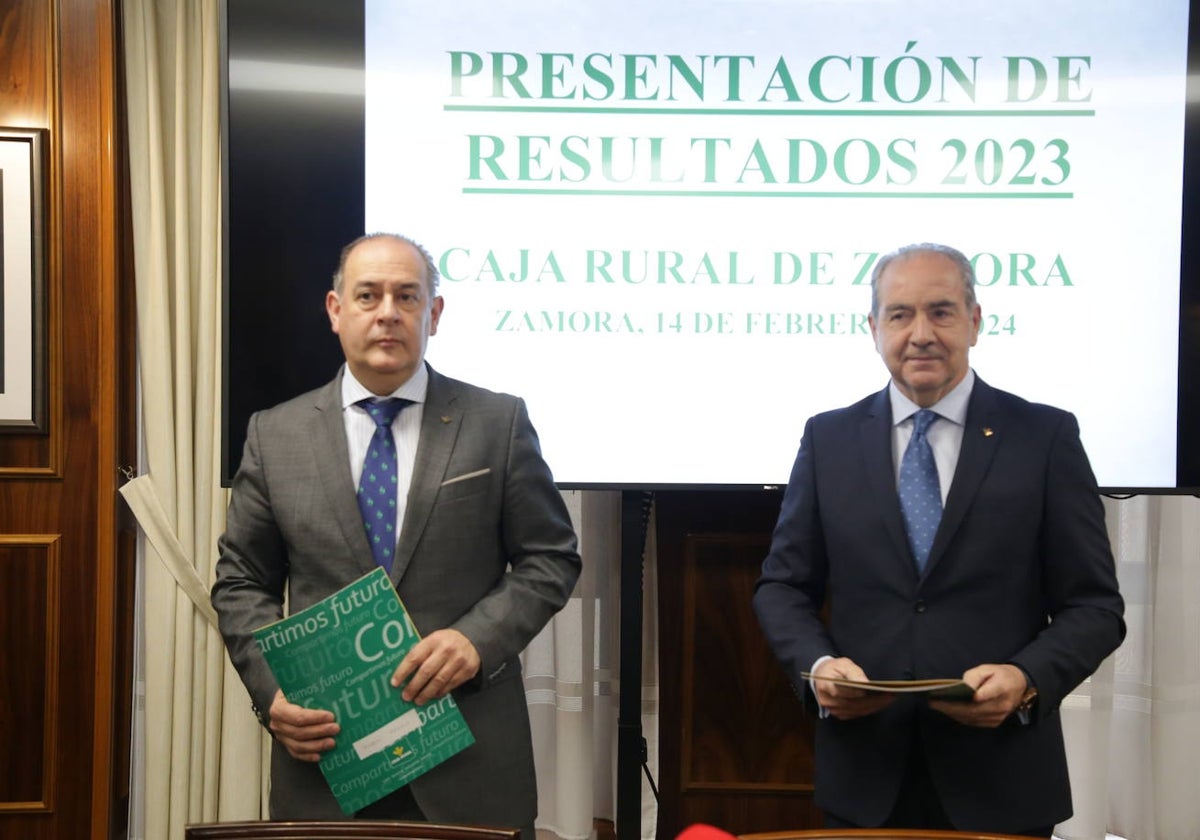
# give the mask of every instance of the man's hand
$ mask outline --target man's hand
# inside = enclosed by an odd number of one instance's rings
[[[983,664],[968,670],[961,676],[964,681],[975,688],[973,700],[962,702],[930,700],[930,707],[963,725],[994,728],[1004,722],[1016,709],[1020,703],[1027,687],[1026,674],[1019,668],[1010,664]]]
[[[443,697],[478,673],[480,666],[480,657],[473,645],[461,632],[451,629],[443,629],[429,634],[413,647],[398,666],[391,679],[391,686],[396,687],[404,686],[402,695],[405,700],[421,705]]]
[[[819,704],[832,716],[840,720],[848,720],[877,713],[896,699],[892,694],[853,688],[822,680],[813,680]],[[862,682],[869,680],[861,668],[848,657],[825,660],[814,672],[814,676],[836,677],[842,679]]]
[[[319,762],[322,753],[335,747],[333,737],[341,731],[331,711],[305,708],[289,702],[280,689],[273,700],[269,711],[270,723],[269,728],[279,742],[283,744],[292,757],[305,762]]]

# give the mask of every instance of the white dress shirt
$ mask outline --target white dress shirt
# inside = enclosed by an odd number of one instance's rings
[[[942,500],[944,506],[952,482],[961,448],[968,405],[975,380],[974,370],[969,369],[962,381],[930,408],[939,415],[939,419],[930,425],[926,436],[932,448],[937,469]],[[921,407],[900,392],[893,380],[888,387],[892,414],[892,453],[895,476],[898,486],[901,460],[913,433],[913,416]],[[813,662],[811,674],[825,661],[834,657],[826,655]],[[820,717],[826,717],[829,713],[821,706]],[[810,684],[815,696],[817,686]]]
[[[943,505],[946,500],[960,453],[969,400],[975,380],[974,371],[969,369],[962,381],[940,400],[930,407],[940,418],[931,424],[926,435],[934,455]],[[897,486],[903,457],[913,432],[913,416],[921,408],[899,391],[894,381],[888,386],[893,420],[892,435],[892,453]]]

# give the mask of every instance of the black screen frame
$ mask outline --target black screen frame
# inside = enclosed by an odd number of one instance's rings
[[[229,487],[239,463],[251,414],[326,383],[343,360],[322,305],[341,247],[363,233],[365,167],[364,10],[361,0],[335,4],[320,0],[224,0],[221,10],[223,348],[221,439],[222,484]],[[1190,0],[1181,233],[1176,476],[1175,487],[1100,487],[1105,494],[1200,495],[1200,0]],[[230,88],[229,63],[232,58],[335,69],[343,83],[337,91],[255,92]],[[569,489],[763,489],[764,485],[631,484],[559,483]],[[1113,399],[1120,399],[1120,382],[1113,382]]]

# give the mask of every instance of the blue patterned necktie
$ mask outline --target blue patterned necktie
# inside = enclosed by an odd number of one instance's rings
[[[914,416],[914,426],[912,436],[903,456],[900,468],[898,492],[907,535],[919,573],[924,571],[942,513],[941,493],[935,460],[926,434],[930,426],[939,416],[929,409],[921,409]]]
[[[404,407],[412,403],[407,399],[389,398],[384,400],[364,399],[356,403],[365,409],[376,424],[376,429],[369,443],[357,492],[358,505],[363,518],[366,534],[375,562],[390,573],[397,540],[396,523],[397,501],[397,460],[391,426],[394,419]]]

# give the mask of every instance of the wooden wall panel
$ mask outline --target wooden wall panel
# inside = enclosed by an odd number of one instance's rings
[[[0,42],[5,47],[0,52],[0,97],[5,117],[3,124],[13,126],[41,126],[44,122],[51,101],[50,84],[52,68],[46,61],[45,49],[50,42],[51,22],[48,4],[34,0],[0,0]]]
[[[0,614],[0,685],[14,688],[0,692],[0,780],[0,812],[44,812],[53,808],[54,746],[53,716],[46,713],[60,704],[54,677],[58,670],[59,648],[57,644],[59,561],[56,535],[0,535],[0,592],[10,593]]]
[[[812,720],[806,717],[761,634],[751,604],[754,584],[770,543],[768,534],[689,534],[684,541],[684,705],[681,766],[683,792],[781,793],[811,796],[812,760]]]
[[[668,840],[692,822],[706,822],[736,833],[821,826],[821,816],[812,803],[812,720],[805,715],[762,636],[751,606],[752,589],[768,547],[781,496],[773,491],[678,491],[656,493],[660,624],[660,813],[658,838]]]

